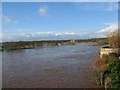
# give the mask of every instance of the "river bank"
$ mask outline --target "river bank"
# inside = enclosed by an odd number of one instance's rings
[[[93,64],[93,69],[95,73],[96,79],[98,84],[102,86],[102,87],[107,89],[110,88],[119,88],[120,86],[119,82],[120,84],[120,73],[119,69],[120,65],[120,57],[119,59],[120,53],[114,52],[112,53],[107,54],[109,53],[105,54],[104,54],[96,59],[94,65]]]
[[[0,43],[0,51],[8,51],[12,50],[25,49],[31,49],[45,47],[54,46],[69,45],[84,44],[88,44],[97,45],[106,44],[107,42],[106,38],[94,38],[92,39],[88,39],[74,40],[54,40],[40,41],[26,41],[12,42],[6,42]]]

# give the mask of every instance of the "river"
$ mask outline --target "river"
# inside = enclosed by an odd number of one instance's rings
[[[91,70],[92,70],[92,65],[95,60],[95,58],[99,56],[99,51],[100,47],[98,46],[93,46],[89,44],[79,44],[75,45],[60,46],[50,47],[46,47],[33,49],[29,49],[15,50],[7,52],[2,52],[2,82],[3,88],[82,88],[86,87],[90,88],[97,87],[95,83],[94,77]]]

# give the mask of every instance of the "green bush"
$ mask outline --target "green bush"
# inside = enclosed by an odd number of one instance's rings
[[[108,69],[109,75],[111,78],[111,86],[109,87],[114,88],[120,88],[120,61],[115,61],[110,64],[109,65]]]
[[[101,58],[97,60],[96,60],[94,68],[95,71],[100,72],[98,73],[99,75],[101,74],[103,78],[102,79],[101,76],[98,77],[101,78],[101,79],[103,84],[100,85],[104,85],[105,88],[120,88],[120,63],[119,54],[115,53],[112,53],[108,55]],[[107,67],[102,67],[105,66]]]

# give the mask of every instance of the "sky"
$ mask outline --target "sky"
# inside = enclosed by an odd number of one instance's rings
[[[2,33],[0,34],[2,37],[2,41],[20,41],[49,40],[56,40],[75,39],[81,39],[92,38],[105,37],[107,32],[111,32],[117,28],[118,20],[118,3],[116,2],[3,2],[2,5],[2,13],[0,16],[2,16]]]

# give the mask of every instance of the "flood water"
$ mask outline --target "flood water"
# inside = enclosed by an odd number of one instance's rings
[[[93,87],[97,87],[95,83],[94,76],[93,78],[92,71],[92,65],[95,60],[95,58],[99,56],[99,51],[100,47],[98,46],[94,46],[87,44],[77,44],[79,45],[63,46],[48,47],[33,49],[29,49],[17,50],[6,52],[2,52],[2,77],[3,83],[2,81],[3,88],[76,88]]]

